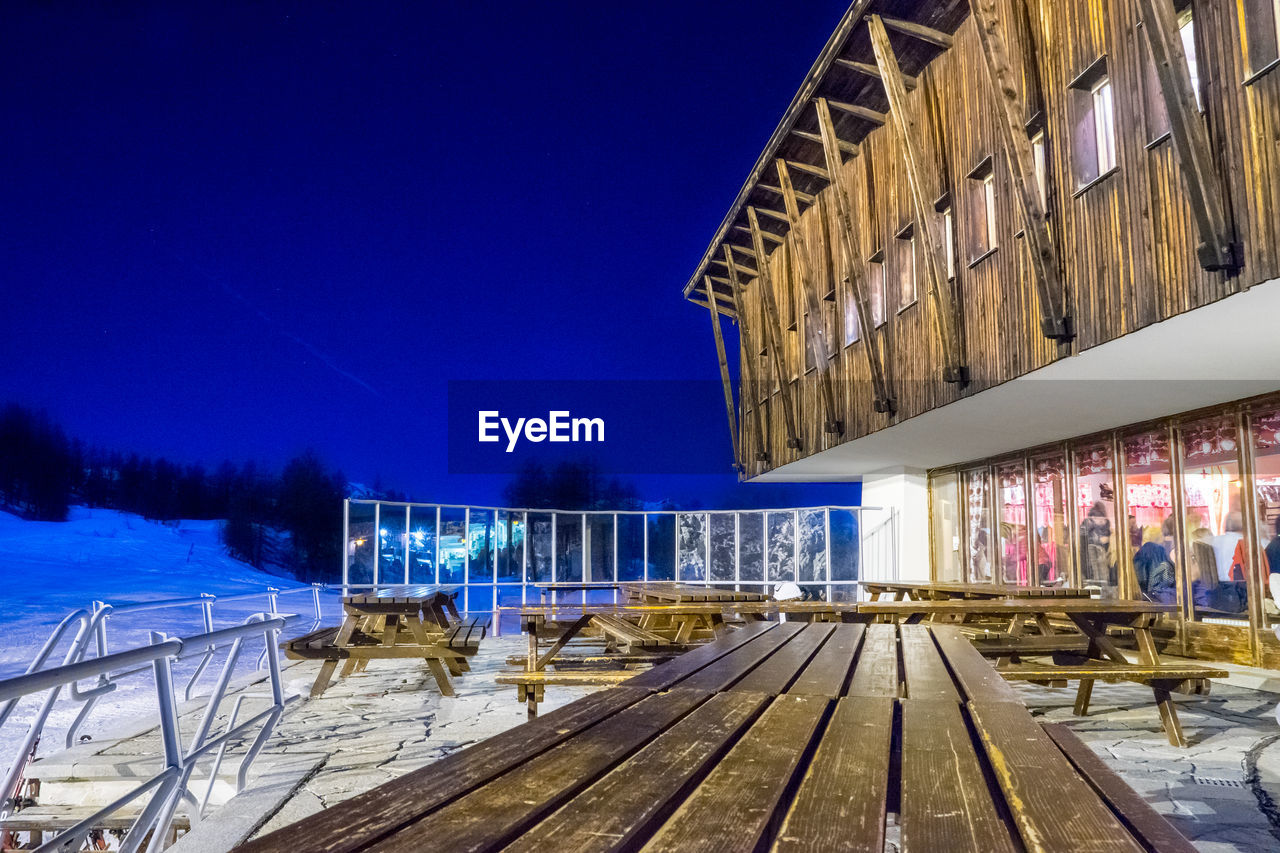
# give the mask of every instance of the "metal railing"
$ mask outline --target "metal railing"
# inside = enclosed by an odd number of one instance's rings
[[[237,770],[237,791],[243,788],[251,765],[270,735],[285,706],[278,649],[280,630],[299,617],[261,613],[248,616],[240,625],[176,639],[152,631],[149,644],[81,660],[91,636],[100,636],[93,626],[105,621],[82,609],[64,619],[24,675],[0,681],[0,728],[8,721],[21,698],[44,693],[41,707],[5,780],[4,816],[20,794],[17,789],[33,742],[31,733],[40,731],[64,687],[75,700],[88,703],[112,690],[121,679],[150,670],[156,692],[164,769],[42,845],[41,850],[80,850],[91,830],[110,815],[145,796],[151,795],[125,836],[119,849],[133,853],[149,838],[148,851],[162,850],[178,803],[187,800],[192,822],[203,818],[229,744],[258,729]],[[207,660],[208,651],[229,645],[229,651],[218,680],[209,694],[201,720],[187,748],[183,748],[173,670],[174,662],[201,657]],[[262,637],[270,687],[269,706],[244,722],[236,723],[246,693],[239,693],[223,732],[209,737],[246,639]],[[61,666],[45,669],[40,668],[72,624],[81,626]],[[212,753],[208,787],[202,797],[195,797],[189,786],[199,760]],[[97,686],[80,691],[78,681],[96,678]]]
[[[566,511],[349,499],[344,501],[342,585],[346,589],[415,584],[459,585],[463,611],[492,612],[501,604],[525,603],[548,585],[613,588],[620,584],[667,580],[739,587],[762,587],[788,582],[821,588],[828,599],[857,597],[861,579],[891,580],[897,578],[896,517],[892,511],[866,507],[834,506],[742,510],[654,511]]]

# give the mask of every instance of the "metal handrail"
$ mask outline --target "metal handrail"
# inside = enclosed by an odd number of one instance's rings
[[[187,787],[198,760],[217,750],[211,778],[216,778],[228,742],[257,728],[258,733],[245,755],[237,772],[237,790],[243,789],[250,766],[270,736],[286,704],[278,654],[279,632],[299,617],[259,613],[249,616],[239,625],[182,638],[171,638],[153,631],[150,644],[42,670],[35,670],[0,682],[0,702],[13,703],[22,697],[47,691],[46,707],[63,687],[90,678],[109,679],[120,670],[136,672],[150,663],[157,693],[161,733],[166,769],[54,838],[40,849],[77,850],[87,834],[101,819],[147,793],[155,791],[125,837],[120,849],[135,853],[150,833],[149,850],[160,850],[180,799],[195,804],[193,819],[200,819],[208,805],[209,795],[198,801]],[[183,750],[178,722],[178,706],[172,678],[172,662],[193,657],[230,640],[231,649],[220,676],[209,697],[199,726],[187,750]],[[244,696],[238,696],[232,718],[224,732],[211,740],[208,736],[219,707],[224,698],[245,639],[263,636],[271,689],[271,706],[238,725],[234,723]],[[23,750],[6,776],[13,783],[22,771],[27,753]],[[68,657],[82,653],[84,642],[74,645]],[[47,706],[32,727],[42,726],[47,716]],[[88,691],[91,700],[101,693]]]

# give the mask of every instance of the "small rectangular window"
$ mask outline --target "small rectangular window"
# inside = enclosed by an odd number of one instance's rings
[[[900,310],[914,303],[917,298],[916,269],[916,241],[912,228],[900,234],[896,241],[899,294],[898,306]]]
[[[1179,32],[1187,61],[1192,85],[1198,109],[1204,111],[1204,106],[1199,75],[1193,22],[1192,17],[1192,9],[1188,7],[1179,14],[1178,19]]]
[[[868,285],[868,294],[874,326],[878,327],[886,323],[885,272],[882,252],[878,252],[866,265]]]
[[[948,279],[955,279],[954,225],[954,221],[951,208],[947,207],[942,212],[944,231],[944,235],[946,267],[946,274]]]
[[[1115,144],[1112,85],[1109,78],[1103,78],[1092,90],[1094,122],[1096,135],[1097,171],[1099,175],[1106,173],[1116,166],[1116,153]]]
[[[1152,142],[1158,141],[1170,132],[1170,124],[1164,97],[1150,45],[1149,37],[1143,37],[1142,52],[1146,62],[1145,87],[1145,108],[1148,139]],[[1178,14],[1177,20],[1180,38],[1187,60],[1190,77],[1198,109],[1204,110],[1196,52],[1192,11],[1189,6]]]
[[[966,184],[968,220],[971,224],[967,231],[968,235],[967,251],[970,263],[995,249],[997,245],[995,188],[993,159],[987,156],[968,176],[971,180]]]
[[[1034,162],[1035,175],[1042,204],[1047,212],[1047,162],[1044,130],[1039,130],[1031,138]]]
[[[843,321],[843,339],[846,346],[856,342],[859,338],[859,322],[857,306],[853,293],[849,292],[845,295]]]
[[[988,250],[993,249],[998,245],[996,234],[996,213],[994,179],[994,174],[988,174],[982,183]]]

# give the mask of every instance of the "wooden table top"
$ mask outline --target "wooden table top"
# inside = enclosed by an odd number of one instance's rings
[[[644,599],[683,602],[720,601],[764,601],[770,597],[766,593],[733,590],[727,587],[707,586],[683,583],[661,582],[625,588],[627,593]]]
[[[869,592],[903,592],[952,597],[1001,598],[1090,597],[1092,590],[1080,587],[1052,586],[1022,586],[1006,584],[942,582],[876,582],[868,581],[862,583],[863,588]]]
[[[588,851],[625,850],[681,851],[883,849],[889,808],[895,808],[901,849],[1136,851],[1141,849],[1105,799],[1095,791],[1002,679],[951,626],[754,623],[645,672],[614,689],[598,692],[248,844],[246,851],[293,850],[301,837],[317,851],[419,851],[427,838],[449,850]]]
[[[858,613],[874,615],[916,613],[939,614],[977,614],[988,615],[1040,613],[1055,613],[1092,615],[1127,614],[1156,614],[1177,612],[1177,605],[1125,599],[1057,598],[1018,598],[1014,599],[985,599],[913,600],[861,602],[858,607]]]

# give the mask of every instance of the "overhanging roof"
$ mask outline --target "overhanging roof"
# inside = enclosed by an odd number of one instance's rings
[[[889,105],[879,78],[873,74],[875,59],[864,18],[873,13],[883,17],[902,71],[909,81],[944,48],[920,31],[908,35],[914,24],[941,33],[952,33],[969,13],[969,0],[854,0],[839,22],[768,141],[683,291],[686,299],[708,305],[710,295],[719,297],[717,304],[722,313],[733,314],[728,281],[712,281],[713,294],[707,294],[704,276],[722,280],[726,274],[723,245],[737,245],[751,255],[751,240],[747,228],[747,206],[781,213],[783,207],[774,163],[777,158],[825,169],[814,99],[823,96],[832,102],[834,127],[846,154],[856,153],[855,146],[881,123],[876,114],[883,116]],[[807,207],[828,182],[822,175],[792,168],[791,175],[800,205]],[[790,226],[772,215],[759,218],[767,245],[780,243]]]

